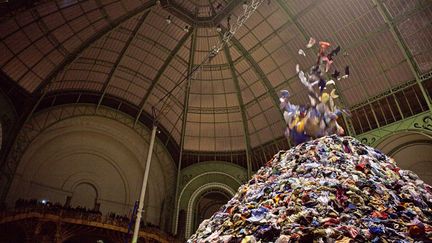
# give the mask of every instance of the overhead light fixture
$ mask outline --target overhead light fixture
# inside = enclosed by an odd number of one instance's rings
[[[171,15],[169,15],[166,19],[167,24],[171,24],[172,20],[171,19]]]
[[[218,26],[217,24],[216,30],[217,32],[221,32],[222,30],[220,23]]]
[[[220,3],[219,2],[216,8],[218,10],[222,9],[222,4]]]
[[[186,25],[183,30],[186,32],[189,32],[189,27],[190,26]]]
[[[161,6],[161,1],[159,0],[157,0],[156,3],[157,6]]]
[[[248,5],[248,3],[249,2],[245,1],[243,3],[243,8],[246,9],[247,9]]]

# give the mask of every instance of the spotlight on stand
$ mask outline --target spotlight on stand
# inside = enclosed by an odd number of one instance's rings
[[[167,24],[171,24],[172,20],[171,19],[171,15],[169,15],[166,19]]]
[[[221,25],[217,25],[216,30],[217,32],[221,32],[222,30]]]

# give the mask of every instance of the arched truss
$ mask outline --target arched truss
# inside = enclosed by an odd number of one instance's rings
[[[100,107],[95,113],[95,105],[81,104],[79,105],[66,105],[53,107],[36,114],[24,124],[21,130],[16,138],[12,148],[8,156],[5,164],[2,168],[2,173],[4,173],[0,180],[1,198],[5,198],[9,187],[22,156],[25,152],[27,148],[38,135],[51,126],[57,123],[74,117],[85,116],[98,116],[114,120],[121,123],[126,126],[132,128],[144,141],[149,142],[150,135],[150,131],[144,124],[134,124],[134,119],[122,113],[105,107]],[[155,156],[159,156],[160,152],[169,153],[164,145],[163,145],[158,138],[155,147]],[[170,156],[167,157],[174,163],[174,162]]]
[[[191,198],[193,193],[201,186],[213,183],[220,183],[229,187],[234,191],[247,180],[247,172],[245,168],[222,161],[208,161],[203,163],[195,164],[186,168],[181,171],[181,177],[178,184],[179,189],[174,216],[173,232],[176,233],[179,222],[178,223],[178,218],[180,210],[188,210],[189,199]]]
[[[236,36],[229,47],[231,58],[208,68],[213,69],[225,69],[240,77],[240,82],[254,80],[241,86],[240,92],[244,95],[254,89],[252,98],[234,108],[243,112],[242,122],[245,147],[240,149],[248,150],[248,164],[253,159],[250,150],[269,142],[278,147],[274,140],[283,136],[279,129],[284,125],[279,113],[275,91],[287,87],[295,95],[294,99],[299,103],[304,92],[298,87],[297,78],[291,64],[299,63],[294,52],[311,36],[341,44],[342,48],[350,53],[348,62],[358,65],[356,76],[337,87],[343,102],[350,106],[366,101],[378,93],[388,90],[401,83],[414,81],[419,84],[430,76],[430,49],[426,42],[430,34],[427,30],[431,25],[421,17],[428,14],[431,6],[427,1],[413,1],[407,4],[402,0],[389,1],[377,0],[354,1],[347,4],[343,0],[337,4],[332,1],[304,1],[290,2],[278,0],[261,6],[250,21],[246,23],[241,33]],[[95,1],[94,12],[87,13],[85,5],[92,1],[51,2],[39,1],[29,9],[21,9],[33,19],[28,22],[20,19],[20,11],[12,12],[11,30],[4,28],[8,54],[2,69],[22,85],[39,94],[71,64],[79,64],[78,59],[99,40],[121,29],[126,36],[115,59],[104,74],[108,75],[99,91],[99,103],[102,103],[117,73],[136,71],[126,65],[122,65],[121,59],[126,56],[125,51],[133,46],[133,37],[142,23],[149,19],[148,12],[156,12],[161,21],[155,25],[156,30],[163,32],[166,25],[164,19],[170,13],[177,17],[175,22],[180,23],[176,28],[180,33],[173,46],[163,46],[144,35],[145,42],[151,42],[166,54],[156,77],[163,75],[167,66],[172,67],[171,60],[186,60],[187,53],[181,58],[176,57],[187,49],[190,32],[186,34],[182,29],[186,23],[195,31],[201,29],[212,33],[199,39],[206,39],[215,37],[212,31],[216,24],[226,25],[225,17],[230,13],[236,18],[242,10],[241,1],[223,1],[222,8],[217,11],[211,5],[222,1],[205,2],[204,6],[187,1],[161,1],[162,7],[155,6],[155,1],[130,0],[105,2]],[[13,45],[20,36],[29,39],[28,47],[34,47],[39,38],[29,38],[27,30],[30,25],[41,29],[42,37],[56,44],[49,48],[49,52],[38,55],[37,60],[29,60],[23,52],[29,48],[21,48]],[[90,21],[89,28],[84,31],[73,31],[70,36],[62,36],[74,21],[83,19]],[[265,116],[256,119],[259,126],[245,122],[257,117],[252,114],[255,107],[260,107],[261,113],[267,112],[278,118],[269,121]],[[203,17],[193,16],[190,8],[206,9],[208,16]],[[138,97],[137,106],[142,110],[147,99],[153,89],[149,89],[144,97]],[[57,15],[63,24],[50,26],[53,22],[50,14]],[[70,18],[65,18],[64,13],[73,12],[74,7],[82,10]],[[86,90],[91,80],[85,79],[77,89]],[[91,23],[93,14],[100,16],[101,24]],[[186,107],[184,111],[195,115],[196,107]],[[142,83],[162,83],[156,78],[152,78]],[[125,28],[130,22],[137,23],[125,33]],[[59,57],[51,60],[52,53],[63,53]],[[59,91],[65,91],[71,87],[60,85]],[[199,51],[207,51],[207,46],[200,46]],[[419,25],[419,29],[406,28],[413,25]],[[242,65],[252,72],[242,72]],[[182,117],[175,125],[181,128]],[[122,75],[121,80],[133,81]],[[106,51],[114,51],[108,47],[101,47]],[[123,96],[121,92],[116,95],[126,100]],[[204,136],[200,134],[194,137],[200,139]],[[428,96],[420,84],[424,96]],[[26,71],[15,70],[17,66]],[[63,85],[69,80],[60,80]],[[349,129],[352,124],[346,120]],[[103,62],[97,58],[93,62]],[[223,107],[227,111],[233,107]],[[74,43],[77,35],[80,40]],[[42,68],[46,64],[51,68]],[[238,139],[242,136],[230,136]],[[51,9],[44,12],[40,9]],[[134,73],[135,78],[141,75]],[[215,113],[221,110],[214,109]]]
[[[232,197],[224,191],[222,191],[218,189],[210,189],[212,190],[208,190],[200,195],[200,196],[197,200],[195,211],[200,210],[202,209],[202,213],[205,215],[207,215],[209,209],[215,205],[221,206],[220,205],[220,204],[223,200],[224,202],[222,203],[224,203],[230,199]],[[203,205],[203,207],[200,207],[200,202],[210,194],[217,194],[221,196],[222,197],[215,200],[210,201]]]
[[[379,128],[359,135],[357,137],[361,142],[373,147],[376,147],[384,140],[398,132],[409,132],[418,133],[426,136],[432,139],[432,111],[426,111],[411,117]]]
[[[194,210],[194,206],[197,202],[197,198],[203,193],[209,190],[214,189],[219,189],[224,191],[228,193],[231,197],[234,196],[235,192],[232,188],[224,184],[220,183],[210,183],[202,186],[195,190],[189,200],[186,215],[186,227],[185,238],[189,237],[192,233],[192,229]]]

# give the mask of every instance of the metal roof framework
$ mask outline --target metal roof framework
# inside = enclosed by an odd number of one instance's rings
[[[227,154],[245,151],[248,163],[255,163],[252,154],[253,149],[277,150],[285,147],[280,141],[285,124],[278,107],[277,91],[286,88],[292,93],[292,103],[307,103],[306,91],[297,79],[294,66],[299,63],[303,69],[309,68],[314,59],[314,52],[308,51],[305,59],[297,54],[298,48],[303,48],[309,35],[339,45],[346,54],[338,57],[335,67],[342,69],[345,64],[352,66],[352,77],[337,83],[337,89],[347,107],[357,107],[361,104],[370,104],[382,93],[415,80],[430,109],[430,98],[422,85],[432,66],[432,2],[425,0],[408,1],[400,0],[313,0],[273,1],[260,7],[236,35],[230,44],[190,82],[188,87],[176,85],[194,65],[198,65],[200,61],[221,37],[216,27],[219,23],[223,30],[227,29],[227,16],[237,17],[242,11],[241,1],[215,0],[202,1],[184,0],[162,1],[160,6],[149,0],[107,0],[41,2],[32,7],[14,12],[12,16],[0,21],[0,49],[3,54],[0,59],[0,68],[19,85],[42,100],[47,95],[65,92],[89,92],[99,94],[98,105],[103,105],[105,97],[115,97],[139,109],[135,117],[135,123],[151,113],[151,109],[167,91],[174,87],[176,96],[169,97],[169,104],[161,121],[164,131],[188,154],[206,155],[212,152]],[[374,120],[378,123],[377,113],[372,109]],[[395,98],[395,104],[401,112],[400,104]],[[165,20],[170,15],[171,25]],[[395,97],[395,91],[388,94]]]

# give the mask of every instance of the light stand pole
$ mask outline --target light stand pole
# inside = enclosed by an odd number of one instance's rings
[[[140,225],[144,203],[145,192],[146,190],[148,178],[150,167],[151,160],[155,138],[156,133],[157,129],[156,123],[153,123],[153,125],[150,142],[147,158],[144,175],[141,190],[138,209],[137,211],[137,215],[133,234],[132,243],[137,243],[139,230],[140,229]]]

